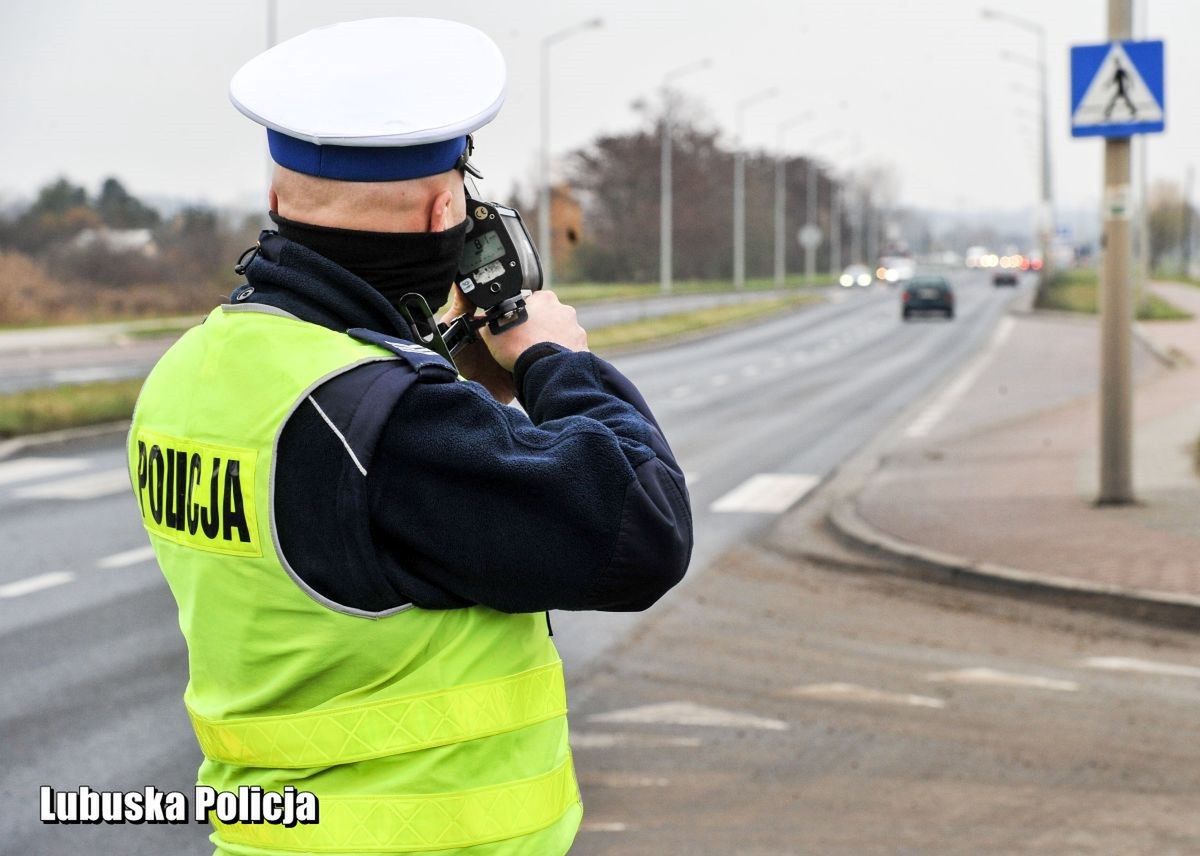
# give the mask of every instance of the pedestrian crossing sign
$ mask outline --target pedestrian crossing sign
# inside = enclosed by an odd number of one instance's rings
[[[1127,137],[1135,134],[1163,132],[1165,126],[1163,41],[1119,41],[1096,45],[1071,47],[1071,124],[1073,136]]]

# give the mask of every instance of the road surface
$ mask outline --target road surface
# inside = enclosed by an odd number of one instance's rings
[[[37,786],[189,789],[199,757],[180,699],[187,667],[172,600],[149,554],[125,480],[121,438],[100,438],[28,452],[0,464],[0,673],[5,677],[0,702],[0,837],[6,852],[28,854],[74,852],[207,854],[210,850],[201,827],[41,826],[37,821]],[[901,322],[897,293],[884,287],[839,292],[831,302],[705,339],[618,358],[615,362],[642,388],[689,475],[697,533],[696,553],[685,587],[703,584],[707,568],[726,551],[752,542],[901,410],[958,369],[987,341],[1015,292],[992,287],[982,274],[957,274],[958,319]],[[572,684],[613,666],[606,653],[654,628],[659,610],[643,615],[555,614],[554,627]],[[831,658],[858,656],[878,631],[865,617],[851,631],[862,646],[846,646],[835,624],[810,640]],[[895,621],[923,622],[936,606],[898,596],[893,605]],[[870,740],[869,727],[853,739]],[[1003,632],[1022,634],[1019,624]]]

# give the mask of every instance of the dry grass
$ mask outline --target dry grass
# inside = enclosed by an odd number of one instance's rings
[[[19,392],[0,396],[0,438],[31,434],[129,419],[142,384],[142,379],[107,381]]]

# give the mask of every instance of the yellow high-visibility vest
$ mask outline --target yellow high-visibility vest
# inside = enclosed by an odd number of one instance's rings
[[[190,678],[183,698],[205,758],[197,782],[227,792],[248,784],[279,792],[289,785],[318,796],[319,822],[311,825],[213,824],[217,853],[247,856],[288,853],[455,853],[469,848],[470,856],[550,855],[567,853],[583,815],[569,751],[562,666],[542,614],[505,614],[483,607],[446,610],[399,609],[375,615],[339,607],[312,590],[292,572],[278,545],[273,498],[276,445],[286,418],[323,382],[362,363],[398,358],[383,348],[258,306],[222,306],[178,341],[159,362],[142,388],[129,437],[129,465],[142,519],[176,602],[189,656]],[[315,514],[335,497],[309,496]]]

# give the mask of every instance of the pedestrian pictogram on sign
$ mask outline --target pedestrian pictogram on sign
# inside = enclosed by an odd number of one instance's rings
[[[1163,71],[1163,41],[1126,41],[1071,48],[1072,136],[1092,136],[1123,137],[1141,133],[1162,132],[1165,126]]]

